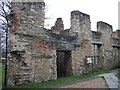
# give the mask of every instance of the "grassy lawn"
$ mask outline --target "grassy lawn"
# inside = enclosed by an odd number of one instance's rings
[[[3,64],[0,63],[0,85],[1,87],[4,82],[4,78],[3,80],[4,76],[4,72],[5,68]]]
[[[116,76],[120,79],[120,74],[119,72]]]
[[[58,78],[57,80],[49,81],[41,83],[29,84],[19,86],[15,86],[11,87],[10,86],[5,89],[10,88],[8,89],[13,88],[11,89],[15,88],[22,88],[23,89],[24,88],[26,90],[27,88],[30,89],[31,87],[32,90],[36,88],[48,88],[48,87],[62,84],[66,84],[77,80],[83,79],[88,77],[95,76],[101,74],[108,73],[108,71],[104,70],[96,70],[98,71],[91,72],[90,71],[87,75],[83,74],[79,76],[74,76],[66,77]],[[17,89],[17,90],[18,90],[19,89]]]

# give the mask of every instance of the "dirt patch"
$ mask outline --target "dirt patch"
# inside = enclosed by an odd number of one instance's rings
[[[60,88],[106,88],[107,90],[108,87],[106,81],[105,82],[104,78],[96,78],[86,81],[76,83],[71,85],[67,85]]]

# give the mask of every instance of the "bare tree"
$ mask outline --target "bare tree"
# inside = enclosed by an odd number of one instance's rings
[[[7,17],[10,12],[11,6],[11,2],[8,0],[4,0],[0,2],[0,17],[1,15],[2,19],[0,19],[3,23],[3,24],[7,24],[8,22],[8,21]]]
[[[2,47],[5,45],[4,49],[5,48],[6,56],[5,59],[6,57],[5,64],[5,83],[4,83],[6,87],[7,83],[7,35],[9,28],[9,22],[8,18],[7,18],[10,13],[11,8],[11,4],[10,0],[4,0],[0,1],[0,27],[1,29],[0,30],[2,30],[2,45],[1,43]]]
[[[11,5],[10,1],[6,0],[4,0],[0,2],[0,30],[3,30],[1,31],[2,33],[2,44],[1,44],[3,49],[4,47],[5,49],[6,43],[5,45],[6,40],[5,37],[6,39],[8,28],[9,30],[9,21],[7,17],[10,13]]]

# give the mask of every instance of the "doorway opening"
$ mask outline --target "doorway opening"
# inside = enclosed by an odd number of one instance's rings
[[[63,51],[57,50],[57,75],[58,79],[60,77],[70,76],[72,73],[72,64],[71,55],[71,51]]]

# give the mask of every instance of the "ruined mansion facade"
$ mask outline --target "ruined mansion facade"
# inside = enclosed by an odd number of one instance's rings
[[[90,16],[87,14],[83,13],[79,11],[72,11],[71,14],[71,24],[70,28],[65,30],[62,18],[57,18],[57,19],[54,26],[49,29],[45,29],[44,26],[45,13],[44,8],[45,10],[45,5],[44,1],[40,1],[42,2],[12,2],[12,6],[11,13],[8,17],[9,18],[11,27],[8,33],[8,49],[7,66],[8,64],[7,73],[7,78],[12,82],[17,85],[19,85],[27,83],[34,83],[57,79],[58,77],[75,75],[79,75],[86,72],[86,70],[89,71],[96,68],[107,68],[105,69],[113,68],[117,67],[120,59],[120,30],[113,32],[112,26],[106,23],[101,21],[97,22],[97,31],[92,31],[91,29],[91,25]]]

